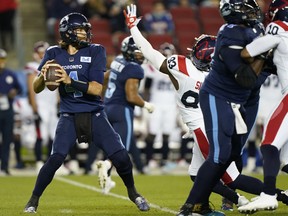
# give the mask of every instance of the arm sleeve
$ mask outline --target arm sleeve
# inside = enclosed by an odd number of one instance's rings
[[[225,65],[228,69],[228,70],[234,74],[235,74],[237,70],[241,65],[246,64],[244,60],[240,57],[240,54],[242,49],[241,47],[237,47],[231,46],[233,47],[224,46],[226,47],[222,47],[220,51],[221,58]]]
[[[273,36],[268,34],[266,36],[260,37],[256,39],[252,42],[246,46],[246,48],[251,57],[254,57],[261,54],[262,53],[264,53],[275,47],[279,44],[280,40],[280,38],[276,35]]]
[[[158,71],[166,58],[158,51],[154,49],[150,43],[144,38],[137,27],[136,26],[132,28],[131,27],[130,31],[136,44],[143,54],[145,58],[149,60]]]

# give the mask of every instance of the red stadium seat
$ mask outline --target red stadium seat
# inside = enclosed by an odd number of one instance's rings
[[[195,34],[188,33],[190,34],[183,33],[181,33],[177,35],[177,41],[178,53],[182,55],[186,55],[188,53],[187,48],[192,48],[195,42],[195,38],[199,37],[201,35],[198,33],[193,33]]]
[[[151,5],[147,4],[145,5],[141,5],[139,8],[139,14],[143,16],[148,13],[151,13],[153,6]]]
[[[203,33],[208,34],[214,35],[216,36],[218,32],[220,27],[224,24],[224,22],[217,20],[211,21],[213,20],[208,20],[210,21],[202,22],[203,28]]]
[[[139,14],[143,16],[147,13],[150,13],[152,11],[153,5],[153,4],[155,0],[138,0],[137,3],[137,7],[139,11]]]
[[[111,29],[109,21],[105,19],[93,18],[88,21],[90,22],[92,29],[92,33],[95,32],[95,34],[101,32],[109,32],[110,34],[111,30]]]
[[[60,39],[59,26],[60,20],[59,18],[55,23],[54,26],[54,37],[56,44]]]
[[[199,7],[199,14],[200,20],[205,21],[205,22],[209,20],[213,20],[222,21],[224,24],[224,19],[222,18],[220,13],[219,11],[219,7],[211,6],[203,6]]]
[[[175,27],[175,33],[176,35],[184,32],[187,33],[194,33],[198,34],[200,33],[199,22],[193,19],[186,19],[184,20],[176,20],[174,21]]]
[[[114,46],[116,50],[116,51],[118,54],[121,53],[121,44],[124,38],[128,37],[129,36],[131,35],[128,33],[124,33],[124,32],[122,33],[114,33],[113,38]]]
[[[158,50],[160,46],[161,45],[166,42],[174,44],[172,43],[174,43],[174,39],[172,35],[166,34],[148,34],[146,39],[150,42],[153,47],[153,48]]]
[[[174,21],[181,19],[181,20],[186,19],[194,19],[196,18],[196,14],[194,9],[190,7],[172,7],[170,10],[170,12],[172,15]]]
[[[205,34],[217,35],[219,29],[225,22],[223,18],[221,16],[219,10],[219,8],[214,6],[201,6],[203,7],[199,7],[199,15],[200,21],[202,28],[202,32]]]
[[[104,46],[106,50],[107,55],[115,55],[116,52],[114,46],[112,38],[112,34],[111,33],[107,33],[101,32],[103,33],[96,33],[92,38],[92,43],[100,44]]]

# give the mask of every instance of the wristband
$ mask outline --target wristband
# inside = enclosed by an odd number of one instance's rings
[[[89,85],[89,84],[88,82],[78,81],[77,81],[73,79],[71,79],[71,83],[70,86],[76,89],[77,90],[78,90],[84,93],[87,93]]]

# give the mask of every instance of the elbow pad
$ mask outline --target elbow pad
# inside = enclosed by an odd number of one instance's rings
[[[257,79],[257,76],[252,68],[248,65],[242,64],[236,71],[235,75],[235,79],[237,83],[241,86],[246,89],[251,89],[254,85]]]

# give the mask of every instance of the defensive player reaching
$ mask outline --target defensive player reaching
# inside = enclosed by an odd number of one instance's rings
[[[263,156],[264,182],[263,192],[261,193],[259,197],[252,202],[244,206],[238,208],[239,211],[243,213],[253,213],[259,210],[275,210],[278,206],[276,188],[276,178],[280,168],[280,150],[286,151],[288,138],[287,134],[288,114],[287,116],[288,88],[288,65],[287,61],[288,57],[288,0],[273,0],[270,5],[268,13],[269,19],[271,21],[266,28],[265,36],[259,38],[248,44],[241,54],[242,57],[247,58],[255,57],[261,54],[266,53],[271,49],[273,49],[273,61],[276,66],[279,79],[282,89],[283,97],[271,113],[266,124],[265,125],[263,137],[260,149]]]
[[[199,89],[195,88],[191,88],[192,84],[187,84],[190,82],[195,84],[195,77],[200,74],[204,76],[202,71],[208,71],[210,66],[211,56],[214,50],[215,42],[215,37],[206,35],[198,38],[196,43],[192,49],[191,56],[191,60],[183,56],[175,55],[167,59],[160,53],[153,49],[149,43],[139,32],[138,27],[133,27],[130,31],[137,45],[141,47],[145,47],[142,52],[147,59],[152,61],[153,65],[160,65],[155,56],[162,58],[163,63],[160,69],[161,72],[168,74],[176,90],[179,87],[184,93],[177,91],[178,102],[181,114],[183,119],[186,123],[190,130],[190,133],[194,134],[196,145],[194,145],[192,162],[189,169],[189,173],[194,181],[199,168],[204,161],[208,154],[209,146],[204,130],[203,115],[198,105],[197,107]],[[262,182],[254,178],[247,176],[241,175],[233,162],[222,177],[222,181],[235,189],[240,189],[250,193],[259,194],[261,190]],[[265,80],[268,74],[262,76],[257,81],[254,88],[250,93],[249,98],[245,104],[245,108],[250,111],[247,120],[247,126],[249,132],[252,127],[255,120],[258,107],[257,102],[259,99],[259,89],[261,85]],[[242,205],[248,202],[244,197],[238,195],[223,185],[223,183],[219,182],[213,189],[213,191],[231,199],[235,204]],[[187,215],[191,214],[192,206],[188,204],[183,206],[179,214],[179,215]],[[185,106],[180,104],[186,101],[182,99],[189,95],[197,100],[189,104],[188,102]],[[136,7],[132,13],[129,6],[128,11],[128,15],[125,11],[126,16],[136,17]],[[287,204],[287,196],[279,196],[280,200]],[[170,62],[171,64],[169,70],[164,61]],[[204,214],[209,214],[209,207],[207,207]],[[176,63],[175,59],[182,59],[182,61]],[[177,78],[176,87],[175,84],[175,78]],[[253,32],[257,32],[254,28]],[[246,141],[248,133],[245,137]],[[279,189],[279,195],[281,192]]]
[[[190,133],[194,134],[196,145],[194,145],[192,161],[189,169],[189,173],[192,179],[194,180],[199,168],[205,160],[208,155],[209,145],[205,133],[202,113],[198,105],[197,107],[198,99],[199,89],[195,88],[191,88],[192,84],[187,84],[190,82],[194,83],[198,73],[204,76],[202,72],[209,70],[211,60],[211,56],[214,50],[215,42],[215,37],[205,35],[198,38],[196,43],[192,49],[191,56],[191,60],[183,56],[175,55],[167,59],[160,53],[153,49],[149,43],[139,32],[137,27],[130,28],[130,31],[137,45],[141,47],[145,47],[142,52],[147,59],[152,61],[152,62],[155,67],[160,65],[160,62],[164,62],[159,70],[162,72],[168,74],[174,85],[175,89],[179,88],[184,94],[177,90],[178,103],[182,117],[184,121],[190,129]],[[255,194],[259,194],[262,188],[262,182],[257,179],[247,176],[241,175],[238,170],[235,163],[233,162],[222,177],[222,181],[234,189],[240,189],[247,192]],[[255,121],[258,106],[259,94],[259,90],[261,85],[269,74],[265,73],[259,77],[245,104],[245,109],[249,110],[249,114],[247,113],[247,129],[250,131]],[[212,190],[230,199],[236,204],[240,206],[248,202],[243,196],[240,196],[226,187],[220,181]],[[178,215],[187,215],[191,214],[192,207],[191,204],[185,204]],[[182,103],[186,100],[182,100],[188,95],[197,99],[189,105],[187,102],[185,107]],[[279,199],[287,205],[287,197],[278,190]],[[125,17],[133,14],[136,18],[136,11],[131,12],[129,7]],[[240,146],[243,146],[248,136],[246,133]],[[170,69],[165,65],[166,60],[170,65]],[[175,62],[175,59],[182,59],[182,61]],[[157,61],[155,56],[163,59]],[[209,207],[204,211],[209,213]],[[253,29],[254,34],[259,30]],[[177,77],[176,87],[174,81]],[[257,24],[255,28],[259,28]],[[150,52],[154,53],[153,56]]]
[[[147,170],[149,173],[149,168],[153,168],[153,166],[157,165],[157,161],[153,157],[154,153],[154,149],[153,147],[155,139],[157,135],[161,136],[162,140],[162,146],[160,150],[161,157],[160,164],[162,171],[166,173],[170,171],[173,167],[168,159],[170,149],[169,148],[170,135],[175,131],[177,120],[178,114],[178,110],[176,102],[176,98],[173,85],[168,75],[161,73],[147,60],[146,63],[141,65],[144,69],[145,75],[144,89],[143,93],[143,97],[150,100],[148,101],[155,105],[155,110],[147,119],[148,131],[147,135],[145,139],[146,146],[145,150],[146,156]],[[173,44],[172,44],[166,42],[160,45],[159,50],[166,58],[174,54],[176,54],[176,50]]]
[[[40,198],[46,188],[53,179],[55,173],[65,159],[69,151],[75,144],[77,138],[79,143],[83,142],[95,144],[103,150],[116,169],[127,189],[128,195],[130,200],[135,203],[139,210],[144,211],[148,211],[150,207],[147,202],[135,189],[134,180],[132,170],[132,164],[127,151],[124,146],[119,136],[108,121],[101,98],[103,78],[106,67],[106,57],[105,48],[99,44],[91,44],[91,25],[85,16],[79,13],[70,13],[62,18],[59,25],[59,30],[61,38],[59,46],[55,46],[48,48],[42,61],[38,69],[42,72],[37,76],[33,83],[34,90],[37,94],[45,89],[44,77],[48,67],[52,65],[58,67],[56,76],[58,76],[60,99],[60,118],[58,123],[54,140],[52,146],[52,151],[50,156],[39,172],[31,197],[25,207],[24,212],[32,213],[36,213]],[[51,64],[51,60],[58,62]]]
[[[141,34],[136,24],[141,20],[136,18],[136,5],[127,6],[127,14],[124,10],[124,14],[126,17],[126,23],[130,30],[135,42],[144,55],[153,65],[159,71],[168,75],[175,88],[177,95],[177,104],[179,108],[179,111],[184,123],[189,127],[189,133],[195,134],[196,142],[207,142],[204,130],[203,117],[198,102],[199,90],[205,78],[205,74],[197,69],[193,64],[191,60],[181,55],[173,55],[167,58],[157,50],[153,49],[151,45]],[[204,48],[208,48],[200,54],[207,54],[201,63],[207,66],[205,70],[209,69],[211,58],[210,54],[214,52],[215,37],[208,36],[204,36],[206,41],[202,44],[209,44]],[[223,215],[222,213],[213,211],[208,205],[205,211],[213,214]],[[201,41],[202,37],[197,40]]]

